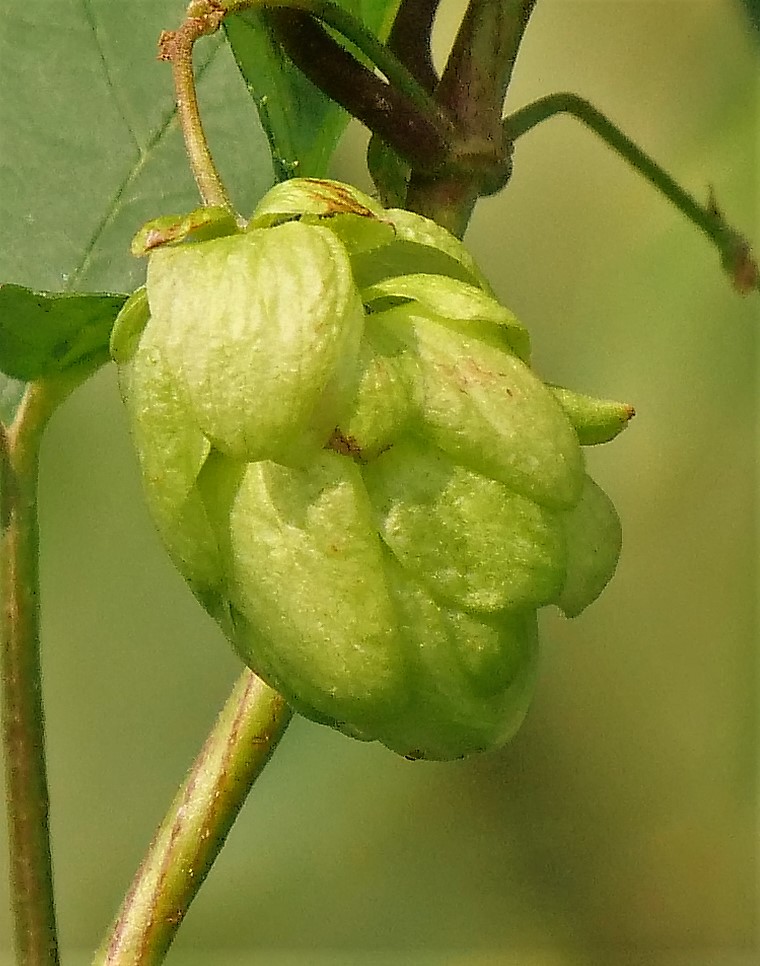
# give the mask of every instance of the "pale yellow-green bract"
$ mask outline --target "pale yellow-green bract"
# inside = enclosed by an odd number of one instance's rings
[[[609,498],[585,475],[581,443],[609,440],[628,422],[632,409],[545,385],[530,367],[528,332],[497,302],[463,245],[435,224],[409,212],[385,210],[357,190],[332,182],[298,180],[272,188],[243,232],[226,222],[214,238],[212,218],[188,218],[141,233],[151,246],[147,285],[130,299],[115,327],[112,344],[152,515],[174,562],[247,664],[306,716],[364,740],[378,740],[409,758],[450,759],[499,746],[511,737],[527,712],[536,677],[538,608],[553,603],[573,617],[598,596],[615,569],[620,546],[620,524]],[[194,241],[191,225],[202,222],[205,235]]]

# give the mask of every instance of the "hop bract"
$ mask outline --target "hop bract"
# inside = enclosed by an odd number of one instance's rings
[[[218,238],[210,214],[151,225],[137,239],[138,250],[150,251],[147,286],[130,299],[117,324],[112,342],[152,515],[175,564],[246,663],[304,715],[361,739],[378,740],[406,757],[448,759],[499,746],[513,734],[526,713],[536,678],[538,608],[552,603],[575,616],[598,595],[614,571],[620,546],[620,525],[610,501],[585,473],[580,443],[608,440],[626,424],[632,409],[546,386],[530,367],[528,333],[495,299],[462,244],[432,222],[403,210],[383,210],[360,192],[336,183],[304,179],[277,186],[265,197],[244,232],[221,217]]]

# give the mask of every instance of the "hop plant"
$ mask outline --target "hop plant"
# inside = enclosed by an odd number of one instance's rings
[[[135,240],[134,251],[149,255],[147,284],[125,305],[111,339],[151,512],[174,563],[245,662],[305,716],[413,758],[449,759],[496,747],[510,739],[527,712],[537,673],[537,609],[553,603],[574,617],[598,596],[614,571],[620,548],[620,525],[611,501],[585,473],[581,445],[611,440],[633,414],[631,408],[545,385],[530,366],[528,332],[495,298],[464,245],[433,222],[405,210],[384,210],[362,193],[339,183],[299,179],[273,187],[243,230],[223,211],[208,210],[148,224]]]

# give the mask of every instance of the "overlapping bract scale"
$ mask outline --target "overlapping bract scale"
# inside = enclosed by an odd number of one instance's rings
[[[579,442],[613,438],[633,410],[545,385],[531,368],[528,332],[497,302],[462,243],[417,214],[387,210],[349,186],[305,179],[278,186],[262,201],[247,230],[204,241],[181,240],[182,227],[160,229],[173,241],[151,254],[146,292],[129,303],[112,340],[151,511],[176,565],[247,663],[305,715],[363,740],[378,740],[407,757],[449,759],[496,747],[511,737],[528,709],[537,671],[537,609],[553,602],[569,615],[578,614],[599,594],[615,569],[620,543],[619,521],[607,496],[586,476]]]

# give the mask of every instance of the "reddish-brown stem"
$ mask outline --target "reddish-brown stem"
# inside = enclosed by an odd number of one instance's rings
[[[28,386],[13,424],[0,428],[0,587],[2,591],[2,612],[0,616],[0,677],[2,681],[2,734],[5,763],[11,891],[17,963],[21,966],[57,966],[58,961],[48,814],[49,806],[45,754],[40,651],[40,624],[37,497],[39,447],[43,429],[59,397],[44,383]]]

